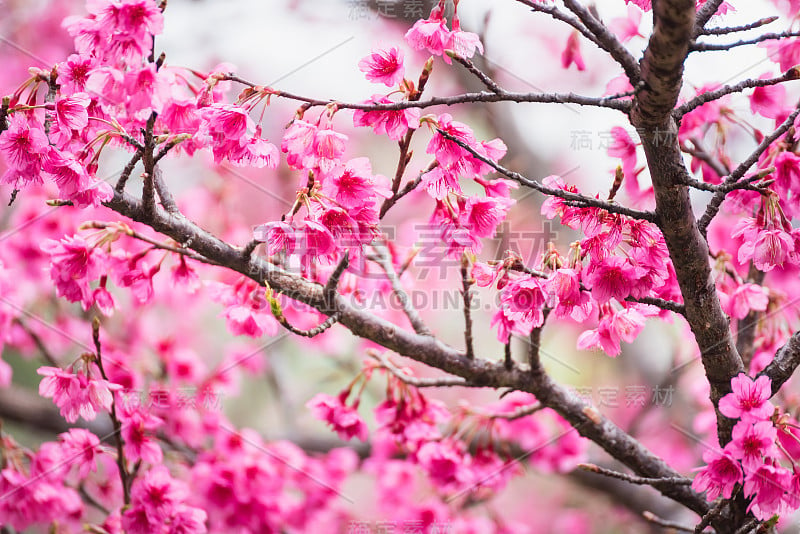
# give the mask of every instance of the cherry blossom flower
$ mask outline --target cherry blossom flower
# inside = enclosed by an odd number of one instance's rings
[[[126,460],[134,463],[140,461],[153,465],[160,464],[163,458],[162,452],[153,434],[164,423],[161,419],[149,413],[141,406],[132,402],[122,402],[117,413],[121,423],[121,434],[124,444],[123,451]]]
[[[472,471],[472,458],[465,450],[464,442],[450,438],[437,441],[431,441],[422,445],[416,454],[416,459],[425,470],[430,478],[431,482],[443,491],[457,491],[473,482],[475,477]]]
[[[789,488],[792,481],[792,472],[776,464],[765,463],[760,465],[753,471],[748,473],[744,482],[744,495],[752,498],[747,510],[752,512],[757,519],[766,520],[777,514],[784,513],[786,508],[784,500],[785,496],[785,489]]]
[[[80,479],[85,479],[90,472],[97,472],[96,458],[103,453],[98,436],[85,429],[73,428],[68,431],[59,435],[62,450],[69,465],[78,465],[78,475]]]
[[[750,97],[750,108],[753,113],[757,113],[767,118],[778,119],[786,114],[784,111],[786,95],[786,89],[782,84],[760,87],[756,87]],[[763,79],[770,78],[768,74],[760,76]]]
[[[441,12],[440,6],[435,6],[431,12],[429,19],[418,20],[408,31],[405,35],[405,39],[411,47],[417,50],[427,49],[433,55],[442,56],[449,43],[451,36]]]
[[[353,116],[353,121],[355,126],[371,126],[376,134],[382,135],[386,135],[391,139],[395,141],[400,141],[410,129],[415,129],[419,128],[420,109],[416,108],[405,108],[407,109],[392,111],[375,111],[355,110]],[[373,95],[370,100],[363,102],[365,104],[391,104],[395,103],[387,97],[380,95]]]
[[[770,421],[762,421],[754,423],[750,421],[742,420],[735,425],[732,432],[732,440],[727,447],[735,457],[741,460],[746,471],[756,470],[763,462],[762,457],[771,457],[776,450],[775,443],[777,436],[777,430]]]
[[[58,82],[61,86],[61,90],[66,94],[72,94],[82,92],[85,88],[89,73],[93,66],[94,61],[92,57],[78,54],[73,54],[68,57],[66,61],[58,64],[57,68],[58,78]]]
[[[49,150],[49,143],[43,128],[36,120],[27,118],[24,114],[16,113],[10,116],[7,129],[0,134],[0,151],[7,161],[9,168],[0,180],[0,183],[6,183],[11,184],[18,188],[34,183],[41,183],[40,171],[43,161]]]
[[[724,311],[733,318],[738,319],[744,319],[751,310],[760,311],[766,310],[768,303],[768,296],[764,288],[755,284],[743,284],[738,287],[729,295],[722,291],[719,292],[720,303]]]
[[[362,441],[366,441],[368,434],[368,430],[365,424],[354,407],[348,407],[344,403],[341,395],[334,397],[321,393],[313,397],[306,405],[311,410],[312,414],[315,418],[326,422],[338,434],[341,439],[348,441],[354,437]]]
[[[642,17],[642,10],[637,8],[636,4],[629,3],[627,9],[627,16],[614,18],[610,20],[608,25],[611,30],[617,35],[621,42],[625,43],[636,37],[643,37],[639,30]]]
[[[589,292],[581,290],[580,285],[580,275],[576,270],[568,268],[560,268],[546,282],[547,293],[558,299],[555,308],[556,316],[561,317],[571,316],[574,321],[581,322],[587,319],[593,308]]]
[[[267,243],[267,250],[269,255],[275,255],[284,250],[287,254],[291,254],[295,251],[297,237],[295,229],[290,225],[281,221],[277,221],[264,224],[259,226],[254,229],[254,239]]]
[[[88,115],[87,108],[91,100],[88,94],[82,93],[75,93],[65,97],[57,99],[54,105],[56,121],[63,130],[78,130],[84,128],[88,123]]]
[[[743,473],[740,464],[729,450],[719,450],[709,449],[703,453],[703,459],[707,465],[699,470],[692,483],[692,488],[698,492],[706,492],[706,499],[713,502],[721,495],[727,499],[731,498],[735,485],[743,483]]]
[[[543,282],[535,277],[525,276],[511,281],[503,290],[501,294],[501,304],[506,314],[510,319],[522,322],[533,327],[541,326],[544,320],[542,309],[546,303],[546,296]]]
[[[470,58],[474,55],[476,51],[484,52],[483,46],[478,35],[471,32],[462,31],[460,25],[460,20],[456,12],[453,16],[452,30],[445,48],[450,50],[459,57],[466,58]],[[447,53],[442,57],[447,64],[451,64],[449,55]]]
[[[614,297],[621,301],[630,295],[634,283],[646,273],[643,268],[631,264],[624,258],[617,256],[610,256],[595,264],[592,264],[585,279],[590,288],[592,295],[598,303],[603,303]]]
[[[755,381],[742,372],[731,380],[732,392],[722,397],[719,402],[719,411],[729,418],[741,418],[745,420],[757,422],[769,419],[773,415],[774,407],[769,400],[771,396],[771,379],[766,376],[759,376]]]
[[[38,374],[45,377],[39,384],[39,394],[44,397],[53,399],[54,403],[59,407],[61,414],[68,422],[73,423],[80,417],[87,421],[93,421],[99,411],[110,411],[113,400],[112,392],[122,388],[117,384],[113,384],[99,377],[99,370],[95,363],[90,363],[86,373],[73,373],[50,367],[42,367],[37,370]]]
[[[387,178],[380,175],[373,175],[369,158],[362,157],[349,160],[345,165],[337,169],[325,179],[322,190],[324,194],[335,200],[340,206],[346,209],[357,208],[371,202],[378,196],[388,199],[392,194]]]
[[[390,47],[392,48],[378,50],[360,60],[358,64],[359,70],[365,73],[367,79],[372,82],[377,83],[382,83],[389,87],[396,85],[403,77],[404,72],[403,57],[403,52],[397,47]]]
[[[566,69],[574,63],[579,72],[585,70],[585,64],[581,54],[580,47],[579,33],[577,31],[573,31],[568,38],[566,46],[561,57],[562,67]]]
[[[164,466],[155,466],[147,471],[143,476],[136,479],[131,489],[131,505],[122,515],[122,524],[126,532],[156,532],[167,531],[177,534],[204,534],[206,530],[205,524],[206,514],[203,510],[184,504],[190,494],[188,486],[184,482],[174,479]]]
[[[488,238],[494,236],[497,227],[506,217],[507,212],[513,203],[513,200],[498,198],[486,197],[482,198],[473,196],[468,198],[465,210],[462,213],[460,222],[476,236]]]
[[[782,40],[778,42],[770,42],[770,41],[759,43],[759,45],[767,49],[767,57],[774,62],[777,62],[784,73],[800,63],[800,39],[794,39]]]

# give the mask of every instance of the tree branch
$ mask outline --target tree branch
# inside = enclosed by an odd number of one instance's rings
[[[510,388],[533,393],[542,404],[554,410],[576,427],[579,433],[598,444],[611,455],[640,476],[659,478],[681,476],[662,460],[567,389],[553,382],[546,375],[532,381],[530,372],[513,367],[506,369],[502,362],[492,362],[479,358],[468,360],[464,353],[446,345],[431,336],[424,336],[402,329],[382,318],[352,307],[346,299],[336,295],[339,322],[357,336],[374,342],[407,357],[463,378],[476,387]],[[116,192],[114,197],[106,206],[132,219],[143,223],[179,242],[189,242],[196,252],[257,281],[265,281],[274,289],[294,299],[321,310],[326,309],[322,286],[283,271],[257,257],[243,258],[241,250],[223,241],[184,218],[176,216],[158,208],[150,215],[146,214],[141,202],[127,194]],[[705,499],[685,486],[660,489],[663,494],[702,515],[709,509]]]
[[[724,0],[709,0],[697,11],[692,34],[695,37],[702,34],[704,31],[705,26],[711,18],[717,11],[722,4]]]
[[[578,203],[582,207],[594,207],[606,210],[611,213],[616,213],[637,219],[655,222],[656,218],[655,213],[636,210],[605,201],[564,190],[545,186],[537,181],[527,178],[520,174],[507,168],[479,153],[470,146],[459,139],[440,129],[436,129],[438,133],[447,139],[455,143],[468,152],[475,158],[490,166],[498,172],[515,181],[549,196],[553,196]]]
[[[707,103],[718,99],[730,94],[739,92],[751,88],[771,86],[800,78],[800,69],[793,67],[780,76],[774,78],[764,79],[751,79],[745,80],[734,85],[727,85],[712,91],[708,91],[697,96],[675,109],[673,113],[676,119],[680,119],[683,115]]]
[[[771,379],[772,395],[775,396],[785,382],[789,379],[800,364],[800,332],[795,332],[789,339],[785,345],[778,350],[774,358],[758,376],[766,376]]]
[[[697,35],[726,35],[732,33],[742,32],[758,28],[762,26],[767,25],[779,19],[779,16],[770,16],[751,23],[739,26],[729,27],[705,28]]]
[[[800,32],[788,31],[779,33],[767,33],[754,38],[741,40],[730,43],[705,43],[693,42],[690,46],[690,52],[721,51],[726,51],[736,47],[755,44],[769,40],[778,40],[791,37],[796,37],[800,36]]]
[[[720,398],[729,392],[731,379],[744,369],[732,338],[727,317],[721,309],[710,267],[708,246],[696,223],[687,184],[690,178],[678,144],[678,126],[671,115],[682,85],[683,68],[695,24],[695,0],[661,0],[654,3],[654,29],[643,58],[642,71],[644,87],[634,99],[631,122],[639,131],[652,178],[656,200],[656,215],[674,266],[686,309],[686,317],[700,349],[701,357],[710,386],[711,400],[716,409]],[[718,432],[720,444],[729,442],[732,423],[717,410]]]
[[[306,103],[309,107],[335,105],[339,109],[348,109],[370,111],[396,111],[411,108],[418,108],[422,109],[435,106],[448,106],[465,103],[474,103],[478,102],[489,103],[499,102],[573,104],[609,108],[625,112],[629,109],[630,103],[624,100],[618,100],[614,97],[589,97],[572,93],[521,93],[502,90],[500,93],[486,91],[467,93],[446,97],[433,97],[426,100],[409,100],[388,104],[351,103],[311,98],[280,90],[264,88],[269,95],[298,101]],[[224,79],[238,82],[253,88],[260,87],[255,84],[229,73]]]

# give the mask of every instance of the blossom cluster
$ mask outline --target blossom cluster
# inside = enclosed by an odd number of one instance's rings
[[[487,410],[478,410],[463,401],[456,416],[440,401],[428,397],[417,387],[387,371],[387,398],[373,409],[377,428],[370,434],[374,452],[370,459],[371,469],[383,472],[396,462],[393,458],[404,455],[426,475],[428,481],[444,495],[459,496],[467,494],[489,496],[503,489],[520,467],[506,451],[512,442],[528,452],[527,462],[546,472],[562,472],[573,468],[586,454],[586,442],[563,419],[550,410],[530,409],[538,403],[533,395],[519,392],[512,393]],[[320,393],[307,404],[315,418],[324,421],[344,440],[355,438],[365,440],[369,432],[366,423],[358,413],[359,397],[348,406],[347,400],[353,393],[357,379],[336,397]],[[362,374],[365,382],[381,366],[368,362]],[[414,377],[411,369],[402,368],[405,377]],[[514,414],[529,409],[537,415]],[[465,435],[479,436],[470,440]]]
[[[779,457],[784,454],[794,467],[800,447],[796,430],[797,426],[788,416],[777,416],[776,408],[769,400],[772,395],[770,378],[760,375],[755,381],[743,373],[732,379],[732,392],[720,399],[719,411],[727,417],[738,420],[732,431],[732,439],[723,449],[709,449],[702,456],[707,465],[699,470],[691,486],[697,491],[705,492],[708,500],[712,501],[721,495],[728,500],[739,488],[750,501],[747,510],[760,520],[767,520],[776,515],[787,515],[800,507],[800,476],[795,467],[789,469],[780,464]]]

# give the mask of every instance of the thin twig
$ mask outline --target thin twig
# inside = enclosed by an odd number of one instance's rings
[[[704,162],[721,177],[730,173],[730,169],[721,162],[709,154],[702,146],[700,140],[693,138],[691,140],[693,147],[688,146],[684,143],[681,143],[680,147],[682,151]]]
[[[423,175],[432,170],[438,166],[438,161],[434,160],[422,171],[418,175],[415,179],[407,183],[404,187],[391,197],[386,199],[381,206],[379,217],[382,219],[388,211],[395,203],[415,189],[419,184]]]
[[[551,311],[551,308],[545,307],[542,311],[543,317],[540,325],[532,329],[529,339],[530,343],[530,347],[528,353],[530,367],[533,372],[540,367],[540,357],[541,337],[542,331]]]
[[[514,420],[529,416],[542,410],[545,408],[541,403],[537,402],[533,404],[521,406],[510,412],[502,413],[494,413],[487,416],[492,419]]]
[[[605,201],[564,190],[545,186],[537,181],[528,178],[514,171],[508,169],[496,162],[479,153],[466,143],[444,131],[437,128],[437,132],[447,139],[455,143],[468,152],[475,158],[493,168],[498,172],[515,181],[549,196],[553,196],[578,203],[583,207],[596,207],[607,211],[650,222],[655,222],[655,216],[654,212],[639,211]]]
[[[687,113],[709,102],[716,100],[730,94],[740,92],[747,89],[752,88],[771,86],[800,78],[800,69],[793,67],[780,76],[774,78],[764,79],[748,79],[733,85],[727,85],[715,90],[705,92],[697,96],[678,107],[673,111],[673,116],[678,119]]]
[[[693,480],[683,477],[653,478],[635,476],[601,467],[594,464],[581,463],[577,466],[584,470],[625,481],[632,484],[641,485],[657,486],[662,485],[691,485]]]
[[[112,223],[97,221],[88,221],[81,224],[80,229],[110,229],[116,232],[122,233],[130,237],[140,240],[149,244],[156,248],[182,255],[190,259],[207,264],[217,266],[221,265],[217,262],[205,257],[188,248],[175,246],[160,242],[153,239],[132,229],[125,224],[120,222]]]
[[[335,311],[335,307],[338,284],[342,275],[349,265],[349,252],[346,251],[330,276],[323,289],[323,296],[329,308],[333,311]]]
[[[421,101],[408,100],[392,103],[352,103],[312,98],[281,90],[269,89],[269,95],[303,102],[309,107],[334,105],[339,109],[348,109],[368,111],[396,111],[412,108],[418,108],[422,109],[434,106],[448,106],[465,103],[473,103],[477,102],[490,103],[499,102],[573,104],[609,108],[621,111],[627,111],[630,107],[630,102],[607,97],[591,97],[569,93],[522,93],[507,91],[496,93],[487,91],[466,93],[447,97],[434,97]],[[259,86],[230,73],[224,79],[237,82],[254,88]]]
[[[115,186],[115,190],[119,192],[124,191],[125,186],[135,166],[142,157],[143,151],[137,149],[129,161],[124,168],[116,185]]]
[[[511,340],[509,336],[509,340],[504,344],[504,366],[506,370],[510,371],[513,367],[513,360],[511,350]]]
[[[755,518],[750,518],[743,526],[736,530],[734,534],[746,534],[750,533],[751,529],[752,529],[762,522]]]
[[[645,511],[642,515],[647,521],[660,526],[671,529],[677,530],[683,532],[693,532],[694,529],[681,524],[676,522],[671,521],[661,518],[657,516],[651,512]]]
[[[432,378],[425,378],[410,376],[391,362],[391,360],[374,349],[369,349],[367,354],[378,361],[382,367],[391,373],[405,383],[418,388],[431,387],[442,387],[465,386],[469,385],[464,378],[455,376]]]
[[[282,314],[274,315],[277,321],[286,329],[292,333],[304,337],[312,338],[323,333],[333,326],[338,322],[338,313],[333,313],[317,326],[313,328],[306,330],[299,329],[289,323],[287,319]]]
[[[481,70],[470,60],[457,55],[452,58],[462,65],[492,92],[498,94],[502,94],[503,90],[490,76]]]
[[[711,524],[716,518],[720,516],[722,511],[732,501],[725,499],[720,499],[711,510],[703,516],[700,522],[694,529],[694,534],[702,534],[703,530]]]
[[[751,23],[739,26],[730,27],[708,28],[703,29],[700,35],[726,35],[732,33],[742,32],[757,28],[771,23],[779,19],[779,16],[770,16]]]
[[[122,425],[117,413],[117,407],[116,396],[112,396],[110,416],[114,430],[117,453],[117,465],[119,471],[125,505],[130,505],[130,493],[133,477],[128,470],[124,452],[124,440],[122,436]],[[108,377],[104,369],[102,358],[102,351],[100,339],[100,321],[96,316],[92,322],[92,335],[96,353],[96,363],[104,380],[108,381]]]
[[[704,30],[705,26],[711,18],[717,11],[722,4],[724,0],[708,0],[696,13],[694,29],[693,34],[696,36],[700,35]]]
[[[155,189],[159,197],[161,203],[165,210],[170,213],[180,213],[176,202],[173,196],[169,190],[163,178],[163,175],[159,167],[155,166],[154,169],[154,183]]]
[[[800,36],[800,32],[787,31],[779,33],[769,33],[750,39],[745,39],[730,43],[716,44],[718,43],[703,43],[695,42],[690,44],[690,52],[696,52],[721,51],[726,51],[736,47],[757,44],[769,40],[778,40],[787,38]]]
[[[470,276],[469,269],[469,260],[465,253],[462,257],[461,267],[462,287],[462,295],[464,308],[463,311],[465,322],[465,335],[466,357],[469,359],[474,359],[474,352],[472,331],[473,327],[473,323],[471,315],[472,298],[471,291],[471,287],[476,281]]]
[[[383,269],[395,295],[398,299],[406,316],[417,334],[428,336],[432,335],[431,331],[423,321],[414,307],[408,295],[405,291],[393,266],[392,259],[389,255],[388,249],[382,246],[375,246],[375,255],[368,256]]]

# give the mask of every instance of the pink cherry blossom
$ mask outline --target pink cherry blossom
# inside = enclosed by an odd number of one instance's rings
[[[784,115],[784,111],[786,95],[786,88],[782,85],[769,85],[771,86],[756,87],[750,97],[750,108],[753,113],[757,113],[767,118],[777,119]],[[762,78],[769,78],[770,76],[762,74]]]
[[[121,434],[124,445],[123,449],[126,460],[133,462],[141,461],[154,465],[160,464],[163,458],[163,453],[154,436],[155,430],[162,426],[163,420],[149,413],[140,405],[130,402],[120,403],[122,409],[117,411],[121,424]]]
[[[734,427],[732,433],[732,440],[727,447],[735,457],[741,460],[746,472],[756,470],[763,462],[762,457],[772,457],[777,450],[775,444],[777,437],[777,430],[770,421],[760,421],[755,423],[745,420],[741,420]]]
[[[443,54],[450,40],[450,33],[442,16],[441,11],[437,5],[432,11],[429,19],[418,20],[408,31],[405,35],[405,39],[411,47],[417,50],[425,49],[432,54],[440,56]]]
[[[80,417],[87,421],[93,421],[99,411],[110,411],[113,398],[111,393],[122,388],[118,385],[110,383],[100,378],[96,364],[90,364],[86,373],[81,372],[73,373],[50,367],[42,367],[36,372],[45,377],[40,383],[39,392],[41,396],[52,399],[59,408],[62,415],[68,422],[73,423]]]
[[[373,111],[355,110],[353,116],[353,121],[355,126],[371,126],[376,134],[383,134],[395,141],[399,141],[406,135],[408,131],[419,128],[420,109],[416,108],[406,108],[406,109],[394,111]],[[382,95],[373,95],[370,100],[365,101],[364,104],[391,104],[395,102]]]
[[[466,227],[471,230],[473,234],[479,237],[493,237],[498,226],[506,217],[507,212],[513,202],[512,200],[488,197],[470,197],[467,201],[466,209],[462,214],[462,224]]]
[[[591,269],[585,279],[594,297],[599,303],[603,303],[612,298],[623,300],[630,295],[631,288],[644,273],[642,268],[633,265],[624,258],[617,256],[610,256],[595,264]]]
[[[568,38],[566,46],[561,57],[562,67],[566,69],[571,65],[574,64],[579,71],[585,70],[585,64],[580,51],[580,37],[578,31],[573,31]]]
[[[362,441],[366,441],[368,434],[368,430],[365,424],[355,409],[347,406],[343,403],[342,396],[334,397],[321,393],[311,399],[306,405],[311,411],[314,417],[327,423],[339,436],[343,440],[348,441],[354,437]]]
[[[39,171],[49,149],[49,143],[43,128],[37,121],[27,118],[25,114],[15,113],[8,120],[8,128],[0,134],[0,152],[8,163],[9,167],[0,182],[13,184],[17,187],[22,187],[28,184],[41,182]]]
[[[66,432],[59,435],[61,443],[62,450],[69,464],[78,466],[78,474],[81,480],[86,478],[90,472],[97,472],[97,467],[96,458],[103,453],[98,436],[84,429],[74,428]]]
[[[66,61],[58,65],[58,81],[64,93],[69,94],[79,93],[85,89],[89,74],[94,62],[90,56],[84,56],[77,54],[73,54],[68,57]]]
[[[627,16],[623,17],[614,18],[609,21],[609,27],[619,38],[624,43],[629,41],[635,37],[643,37],[639,30],[642,17],[642,10],[637,8],[636,4],[628,3],[627,10]]]
[[[744,319],[751,310],[760,311],[766,310],[769,300],[764,288],[754,284],[743,284],[736,288],[733,293],[729,295],[721,291],[719,292],[720,302],[724,311],[729,314],[732,318],[739,319]]]
[[[747,474],[744,481],[744,495],[752,498],[747,510],[752,512],[755,517],[765,521],[777,513],[784,513],[785,509],[784,499],[785,495],[785,490],[789,488],[792,480],[792,472],[778,465],[766,463],[761,465],[755,470]]]
[[[85,93],[75,93],[55,101],[55,117],[60,127],[66,130],[78,130],[88,125],[88,115],[87,108],[91,100],[89,96]]]
[[[743,483],[743,474],[741,466],[729,450],[718,451],[713,449],[709,449],[703,453],[703,459],[707,465],[699,470],[692,483],[692,488],[699,492],[706,492],[706,499],[713,502],[721,495],[726,499],[731,498],[735,485]]]
[[[540,326],[543,321],[543,314],[542,309],[546,303],[546,296],[543,282],[535,277],[525,276],[511,281],[503,290],[501,294],[501,302],[506,314],[510,319],[528,324],[532,327]]]
[[[350,160],[343,166],[335,170],[326,179],[323,186],[323,192],[338,203],[342,207],[346,209],[357,208],[371,202],[376,196],[388,198],[392,195],[387,178],[379,175],[373,175],[369,158],[356,158]]]
[[[403,77],[404,72],[403,57],[403,52],[397,47],[393,47],[386,49],[381,49],[360,60],[358,64],[359,70],[365,73],[367,79],[375,83],[382,83],[389,87],[396,85]]]
[[[445,439],[440,441],[432,441],[422,445],[416,455],[417,461],[426,471],[432,482],[439,488],[445,491],[456,491],[470,484],[475,478],[471,468],[472,458],[465,452],[463,442],[453,439]]]
[[[733,378],[731,382],[732,392],[721,398],[719,402],[719,411],[729,418],[741,418],[750,421],[761,421],[769,419],[773,415],[774,407],[769,400],[771,396],[771,379],[766,376],[759,376],[755,381],[743,373]]]

